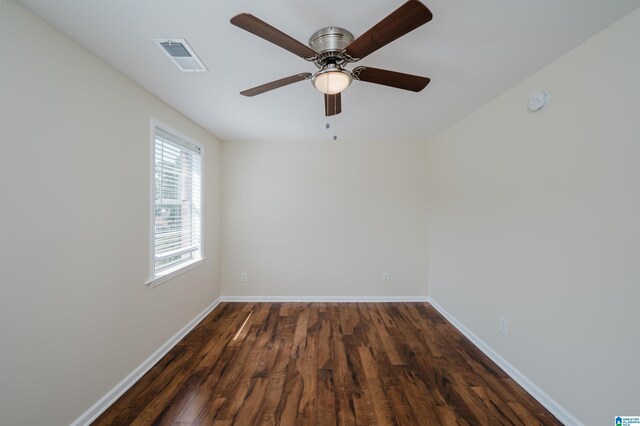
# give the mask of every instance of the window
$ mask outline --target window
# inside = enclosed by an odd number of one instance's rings
[[[195,266],[202,258],[202,247],[201,243],[202,229],[202,147],[155,121],[153,127],[152,212],[152,263],[150,284],[154,285],[182,272],[189,266]]]

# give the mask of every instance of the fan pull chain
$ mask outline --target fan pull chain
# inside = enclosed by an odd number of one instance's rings
[[[335,141],[338,139],[337,132],[337,120],[338,108],[338,104],[334,99],[333,106],[334,108],[332,116],[333,116],[333,133],[332,140]],[[325,125],[325,127],[328,131],[331,127],[331,125],[328,121]]]
[[[334,135],[332,136],[332,140],[335,141],[338,139],[338,138],[335,131],[337,127],[336,124],[336,119],[334,115],[334,125],[333,123],[334,129]],[[328,131],[331,127],[330,123],[326,123],[325,126],[325,127]]]
[[[337,103],[338,102],[334,103],[334,113],[333,117],[334,123],[333,122],[334,131],[333,140],[335,141],[338,139],[337,134],[337,113],[336,115],[337,107]]]
[[[335,141],[338,139],[336,129],[337,131],[337,119],[334,114],[333,121],[334,121],[333,125],[334,129],[334,134],[332,138],[334,142]],[[331,127],[330,123],[326,123],[325,126],[325,127],[328,131]]]

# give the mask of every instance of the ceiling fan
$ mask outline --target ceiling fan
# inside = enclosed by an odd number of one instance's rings
[[[422,90],[430,82],[429,78],[365,66],[359,66],[350,71],[345,68],[347,64],[359,61],[373,52],[431,20],[433,15],[424,4],[417,0],[409,0],[381,21],[357,38],[344,28],[328,27],[318,30],[310,37],[309,46],[305,45],[263,21],[248,13],[242,13],[231,18],[230,22],[234,25],[283,48],[308,61],[314,63],[319,70],[314,73],[299,73],[240,92],[243,96],[253,96],[303,80],[310,80],[316,89],[324,93],[325,115],[330,116],[341,113],[341,93],[355,80],[378,84],[418,92]]]

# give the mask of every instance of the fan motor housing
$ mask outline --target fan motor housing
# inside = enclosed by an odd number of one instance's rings
[[[315,59],[316,67],[321,68],[328,63],[334,63],[339,65],[346,61],[342,56],[341,52],[354,40],[353,34],[343,28],[335,27],[326,27],[315,32],[309,39],[309,46],[319,54]]]

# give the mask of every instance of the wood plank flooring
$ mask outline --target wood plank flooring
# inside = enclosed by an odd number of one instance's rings
[[[557,420],[462,335],[428,303],[222,303],[138,382],[95,421],[96,425],[397,425],[560,425]]]

